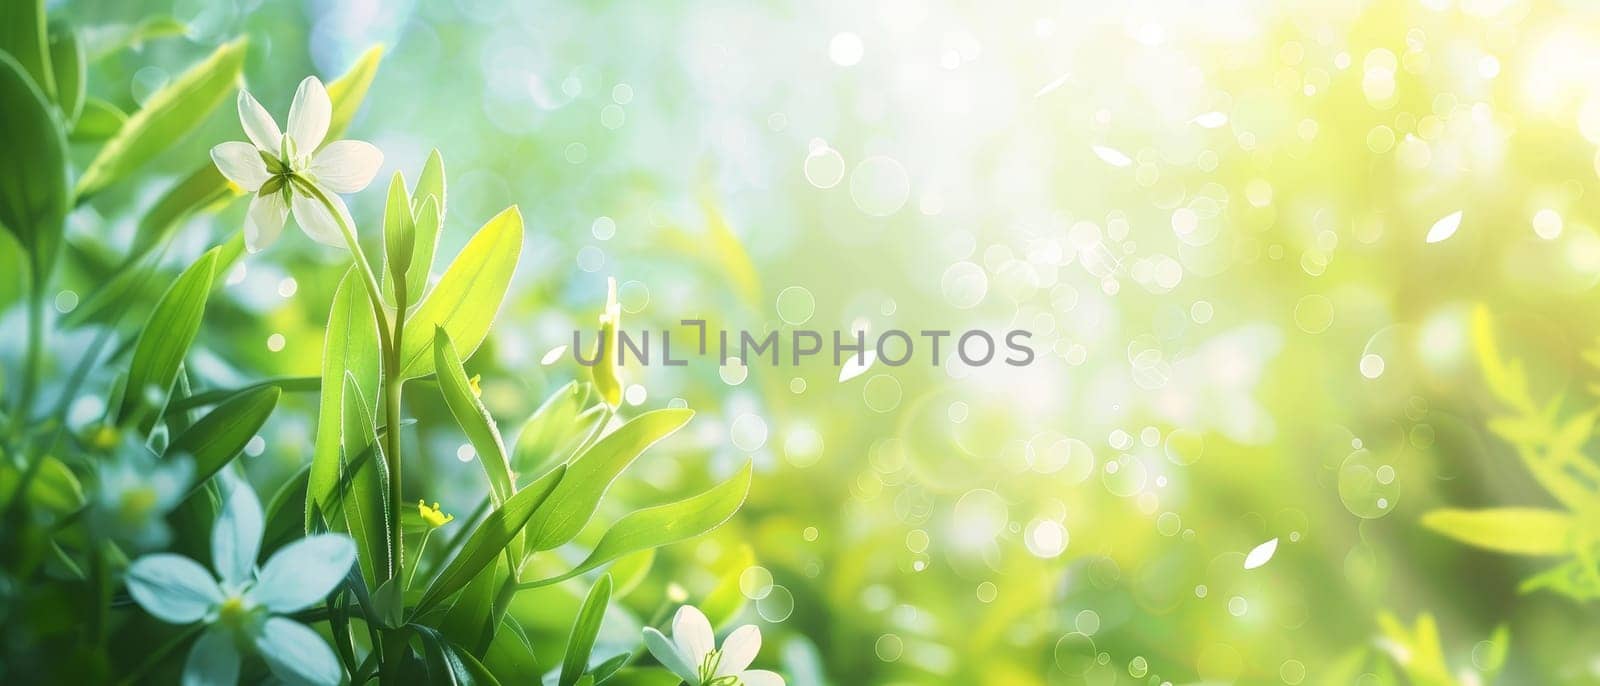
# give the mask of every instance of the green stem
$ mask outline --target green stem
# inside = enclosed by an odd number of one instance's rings
[[[42,279],[31,278],[27,304],[28,330],[22,379],[17,400],[17,406],[12,418],[13,424],[13,436],[17,435],[28,423],[40,373],[44,319],[43,315],[44,283]],[[38,268],[33,270],[37,274]]]

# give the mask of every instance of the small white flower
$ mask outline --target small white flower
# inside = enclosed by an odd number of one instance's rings
[[[344,534],[317,534],[282,547],[258,571],[255,564],[264,527],[260,502],[247,484],[235,485],[211,533],[215,576],[190,558],[168,553],[146,555],[132,562],[125,580],[131,597],[152,616],[175,625],[203,621],[210,626],[191,648],[183,675],[183,684],[234,684],[238,680],[242,648],[254,649],[278,679],[291,684],[340,684],[345,673],[332,650],[314,630],[282,615],[297,612],[322,600],[345,576],[357,557],[353,541]]]
[[[345,236],[323,202],[323,197],[350,223],[348,212],[338,193],[354,193],[367,187],[382,164],[383,154],[370,143],[354,140],[336,141],[323,145],[330,124],[332,105],[323,84],[315,76],[302,80],[291,104],[287,132],[281,132],[273,117],[245,90],[239,91],[238,108],[241,123],[250,142],[226,142],[213,147],[211,156],[222,175],[253,195],[245,227],[246,245],[253,252],[263,249],[277,238],[291,209],[299,226],[314,240],[335,247],[346,247]]]
[[[760,629],[753,625],[741,626],[728,635],[721,649],[716,648],[715,636],[707,618],[695,606],[683,605],[673,619],[671,640],[652,627],[644,628],[644,640],[647,648],[660,663],[691,686],[785,686],[782,676],[770,671],[746,669],[758,654],[761,644]]]
[[[93,517],[98,531],[137,550],[163,547],[169,542],[170,532],[166,524],[166,515],[182,501],[188,489],[193,470],[193,462],[184,456],[161,460],[138,441],[126,440],[113,458],[100,462],[97,471],[99,485]]]

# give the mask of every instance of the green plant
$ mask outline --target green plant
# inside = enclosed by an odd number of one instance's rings
[[[751,480],[750,465],[696,496],[623,515],[572,565],[556,559],[594,519],[604,494],[642,452],[687,424],[693,413],[681,408],[618,416],[614,368],[602,364],[595,383],[575,382],[558,391],[524,425],[515,450],[510,451],[463,365],[484,342],[516,269],[525,230],[515,205],[484,223],[431,287],[427,278],[447,208],[443,157],[435,150],[411,189],[397,173],[386,190],[381,263],[367,260],[355,222],[338,194],[363,190],[382,158],[371,144],[341,140],[383,57],[375,48],[326,88],[314,77],[302,82],[284,132],[246,91],[236,97],[248,142],[218,144],[208,161],[174,183],[141,218],[131,246],[61,327],[100,329],[50,407],[41,408],[37,396],[49,349],[43,303],[62,253],[95,265],[101,249],[65,237],[66,217],[92,200],[105,212],[128,212],[106,193],[191,131],[236,89],[244,62],[245,40],[230,42],[152,96],[131,116],[85,95],[85,53],[71,25],[47,22],[42,1],[7,4],[0,39],[0,140],[10,152],[0,160],[0,221],[27,271],[28,334],[22,379],[1,422],[5,530],[0,531],[0,620],[29,629],[0,650],[6,676],[51,681],[133,681],[174,673],[187,653],[190,672],[222,681],[263,676],[237,649],[250,644],[277,676],[290,681],[488,683],[520,679],[541,662],[506,609],[518,593],[572,579],[631,555],[703,534],[728,520],[743,502]],[[311,238],[349,250],[353,261],[330,302],[319,378],[267,378],[235,389],[216,384],[188,364],[228,268],[270,244],[290,215]],[[475,450],[485,478],[482,505],[431,548],[432,532],[455,519],[425,505],[406,506],[406,382],[433,387]],[[316,393],[316,439],[310,462],[261,508],[234,461],[288,393]],[[611,597],[609,576],[602,576],[575,619],[559,675],[562,684],[598,684],[624,673],[645,678],[661,669],[625,670],[629,652],[590,663],[596,633]],[[162,266],[182,218],[222,208],[246,193],[252,200],[243,229],[169,277]],[[66,424],[67,407],[101,366],[119,370],[100,419],[76,432]],[[68,139],[98,148],[81,174],[69,169]],[[187,558],[216,559],[217,579]],[[281,578],[290,567],[301,572],[298,589]],[[141,313],[137,334],[123,336],[124,325]],[[185,627],[153,623],[139,608]]]

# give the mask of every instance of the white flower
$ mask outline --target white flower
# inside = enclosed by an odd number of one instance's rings
[[[644,640],[647,648],[660,663],[691,686],[785,686],[782,676],[770,671],[746,669],[758,654],[761,644],[760,629],[753,625],[741,626],[728,635],[721,649],[717,649],[713,630],[706,616],[693,606],[683,605],[673,618],[672,637],[668,638],[652,627],[644,628]]]
[[[311,628],[281,615],[296,612],[319,602],[345,577],[357,554],[352,540],[344,534],[317,534],[282,547],[257,571],[255,563],[261,542],[263,519],[260,503],[248,485],[236,484],[211,533],[213,561],[220,580],[192,559],[168,553],[146,555],[133,562],[126,574],[127,589],[135,601],[154,617],[177,625],[203,621],[210,626],[189,651],[182,684],[231,685],[238,681],[242,648],[257,652],[278,679],[291,684],[339,684],[345,673],[331,648]]]
[[[126,439],[113,458],[101,461],[97,469],[99,487],[93,516],[99,532],[139,550],[163,547],[169,542],[170,534],[165,516],[185,498],[193,472],[193,462],[184,456],[160,460],[141,442]]]
[[[210,154],[220,173],[249,193],[254,193],[245,227],[246,244],[253,253],[267,246],[277,238],[291,209],[299,226],[314,240],[335,247],[346,247],[345,237],[326,205],[331,205],[352,228],[346,208],[338,193],[354,193],[367,187],[383,162],[382,152],[368,142],[353,140],[336,141],[323,145],[330,124],[332,105],[323,84],[315,76],[302,80],[291,104],[287,132],[281,132],[273,117],[245,90],[239,91],[238,108],[241,123],[250,142],[225,142],[214,147]]]

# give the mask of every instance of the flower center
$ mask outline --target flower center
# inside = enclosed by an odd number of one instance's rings
[[[156,507],[158,499],[155,489],[148,486],[143,486],[129,489],[123,492],[120,502],[120,512],[126,520],[140,521]]]
[[[714,649],[707,654],[700,665],[698,670],[699,680],[703,686],[741,686],[742,680],[736,675],[730,675],[716,676],[719,667],[723,657],[720,649]]]
[[[218,623],[236,630],[241,630],[247,627],[252,618],[252,609],[241,596],[230,596],[223,601],[218,608]]]

